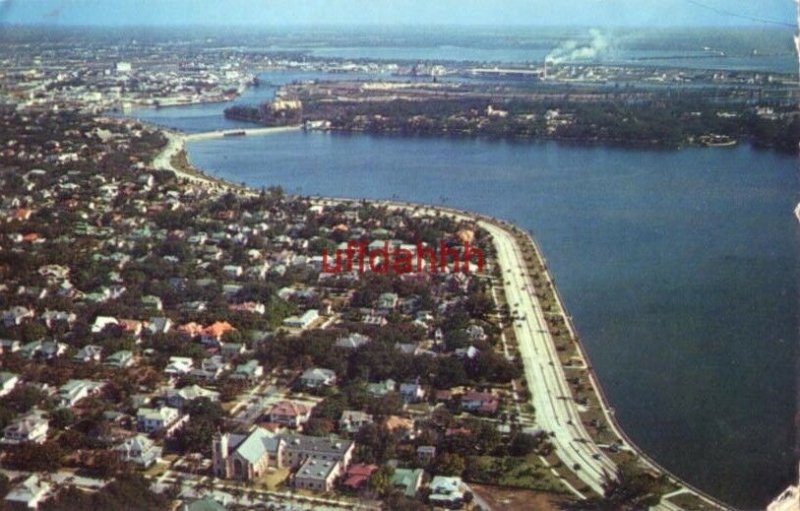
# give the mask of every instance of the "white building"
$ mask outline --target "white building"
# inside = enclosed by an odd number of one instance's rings
[[[49,424],[43,413],[37,410],[32,411],[16,420],[7,426],[4,430],[2,443],[7,444],[17,444],[26,442],[43,443],[45,442],[49,428]]]
[[[139,408],[137,415],[137,421],[138,429],[146,433],[152,433],[158,431],[172,429],[180,419],[180,415],[178,410],[174,408],[164,406],[159,408]]]
[[[307,329],[315,320],[319,318],[319,314],[318,310],[314,309],[310,309],[305,312],[302,316],[292,316],[288,318],[284,319],[283,324],[288,327],[293,328]]]
[[[50,483],[44,480],[37,474],[32,474],[19,484],[12,489],[4,499],[4,509],[25,509],[34,510],[49,497],[52,487]]]

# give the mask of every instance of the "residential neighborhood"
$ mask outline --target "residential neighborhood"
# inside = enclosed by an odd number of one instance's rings
[[[290,490],[376,502],[387,499],[450,507],[471,506],[473,494],[463,476],[482,457],[502,455],[506,441],[526,435],[539,450],[548,440],[521,421],[520,406],[525,400],[520,363],[504,356],[488,265],[484,274],[438,271],[438,261],[411,273],[349,272],[328,275],[322,268],[322,250],[378,238],[381,246],[458,246],[467,236],[488,255],[492,249],[488,236],[473,224],[425,212],[354,202],[328,203],[285,194],[279,187],[257,191],[181,180],[148,166],[148,157],[164,143],[158,134],[132,121],[40,112],[31,115],[27,131],[8,131],[22,122],[19,113],[4,110],[1,127],[8,142],[2,152],[0,215],[0,300],[2,357],[0,423],[3,427],[3,466],[32,475],[70,470],[88,474],[139,473],[151,482],[181,474],[256,485],[272,491]],[[68,495],[63,484],[30,480],[19,487],[33,505],[44,496]],[[83,161],[51,156],[72,153],[82,155]]]

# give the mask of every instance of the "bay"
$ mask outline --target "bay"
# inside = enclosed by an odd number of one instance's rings
[[[541,244],[559,288],[623,428],[639,446],[672,471],[714,495],[743,508],[759,508],[786,485],[794,474],[798,297],[798,224],[791,212],[798,198],[797,159],[744,145],[727,148],[666,151],[461,139],[370,136],[295,132],[262,137],[241,137],[189,143],[191,162],[219,176],[256,187],[278,185],[293,193],[372,198],[397,198],[426,203],[451,205],[508,219],[532,231]]]

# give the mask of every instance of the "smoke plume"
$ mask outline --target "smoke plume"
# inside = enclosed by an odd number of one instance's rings
[[[555,64],[576,60],[591,60],[596,58],[608,50],[610,45],[608,40],[598,29],[589,30],[590,40],[588,44],[581,44],[574,40],[567,41],[554,50],[546,57],[546,61]]]
[[[795,0],[797,5],[797,16],[798,32],[794,38],[797,52],[798,56],[798,78],[800,81],[800,0]]]

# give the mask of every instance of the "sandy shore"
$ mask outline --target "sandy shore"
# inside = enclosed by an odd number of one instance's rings
[[[208,178],[196,173],[188,173],[175,167],[172,162],[173,158],[185,149],[186,135],[181,134],[169,131],[162,131],[163,135],[167,138],[167,143],[160,153],[157,154],[152,163],[154,169],[173,172],[179,178],[198,183],[210,186],[217,186],[218,184]]]
[[[240,130],[221,130],[217,131],[187,134],[161,129],[162,134],[167,138],[167,145],[153,158],[152,165],[155,169],[173,172],[178,178],[185,179],[192,182],[212,187],[220,187],[227,188],[232,187],[241,188],[241,187],[217,178],[208,177],[197,171],[193,172],[188,172],[175,166],[172,160],[184,150],[188,141],[208,140],[228,137],[230,132],[240,132],[246,136],[261,136],[290,131],[300,130],[302,126],[282,126],[278,127],[255,128]]]

